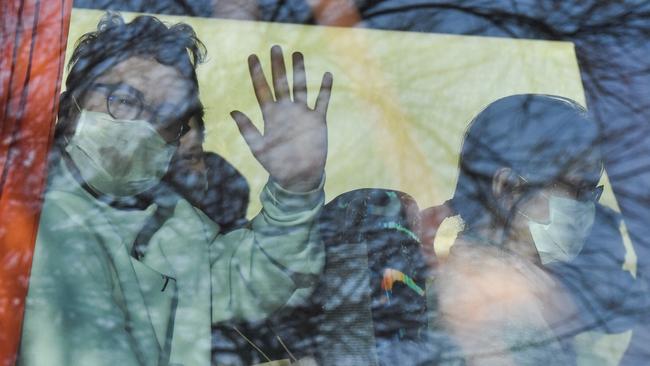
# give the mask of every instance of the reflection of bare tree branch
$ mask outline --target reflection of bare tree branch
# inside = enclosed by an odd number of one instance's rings
[[[639,279],[646,279],[650,271],[650,236],[648,224],[650,217],[649,159],[650,133],[650,102],[647,89],[650,82],[650,51],[647,41],[650,36],[650,2],[637,0],[606,2],[591,0],[579,3],[538,0],[530,2],[466,0],[462,1],[416,0],[386,0],[382,1],[356,1],[364,26],[386,29],[570,41],[574,43],[591,113],[600,124],[603,135],[596,146],[604,151],[608,172],[637,253]],[[583,331],[603,328],[620,318],[630,318],[642,324],[642,316],[649,313],[647,306],[623,306],[624,302],[643,298],[648,295],[643,285],[640,289],[624,287],[629,283],[619,281],[614,272],[620,265],[617,253],[605,252],[598,254],[608,260],[605,264],[588,262],[565,273],[576,280],[566,286],[585,304],[590,305],[591,298],[583,291],[593,285],[588,279],[596,277],[602,287],[611,289],[613,298],[621,298],[621,303],[613,303],[605,314],[594,306],[582,310],[591,313],[592,318],[567,329],[558,330],[557,337],[568,339]],[[302,14],[290,0],[259,2],[262,20],[317,24],[314,14]],[[351,339],[361,339],[368,335],[353,325],[359,322],[358,314],[351,313],[342,324]],[[187,14],[196,14],[191,4],[199,1],[182,0],[170,2],[170,9],[179,5]],[[490,179],[481,171],[462,168],[477,181]],[[548,345],[549,339],[539,339],[521,346],[522,348]],[[491,148],[492,141],[485,141],[484,151],[493,154],[496,161],[500,158]],[[504,350],[493,350],[486,353],[471,355],[479,357],[503,354]],[[485,198],[477,195],[476,200],[484,205],[484,210],[492,209]],[[352,294],[340,293],[343,298],[330,300],[351,300]],[[122,2],[106,0],[103,4],[117,6]],[[441,148],[450,149],[447,141],[440,140]],[[355,287],[359,287],[362,279],[349,282]],[[420,102],[425,109],[427,100]]]
[[[647,127],[650,120],[647,93],[649,61],[647,40],[650,33],[650,3],[643,1],[565,3],[537,1],[516,7],[516,2],[499,1],[495,2],[467,1],[458,2],[432,1],[419,2],[383,1],[362,7],[361,13],[369,26],[403,30],[405,26],[413,30],[481,35],[567,40],[575,44],[591,112],[603,127],[603,143],[609,176],[624,214],[637,253],[639,277],[644,278],[649,267],[646,263],[649,249],[647,223],[650,217],[650,200],[647,176],[650,171],[647,148],[650,135]],[[575,331],[592,329],[619,316],[640,319],[637,315],[647,314],[647,307],[620,309],[613,308],[611,313]],[[613,282],[606,285],[629,299],[647,297],[645,290],[636,293],[631,289],[619,288],[622,284]],[[601,269],[583,268],[586,273]]]

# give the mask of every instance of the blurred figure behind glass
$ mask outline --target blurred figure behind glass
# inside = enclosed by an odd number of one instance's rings
[[[217,153],[203,151],[203,145],[205,130],[202,111],[194,116],[189,122],[191,129],[186,135],[181,138],[179,149],[171,162],[170,168],[167,174],[163,179],[163,183],[169,184],[171,188],[195,206],[203,211],[206,215],[220,226],[221,232],[228,232],[247,223],[246,216],[249,200],[249,186],[244,176],[232,165]]]
[[[588,117],[583,107],[568,99],[554,96],[529,94],[505,97],[494,102],[476,116],[466,132],[460,158],[460,172],[455,194],[450,203],[453,212],[459,213],[464,222],[464,227],[445,262],[441,263],[436,280],[442,322],[462,349],[465,360],[478,364],[570,364],[576,361],[571,352],[561,346],[560,337],[571,337],[563,331],[556,334],[560,325],[574,324],[576,309],[565,288],[545,270],[545,266],[559,262],[570,262],[579,254],[594,222],[595,205],[603,189],[597,185],[603,169],[599,148],[599,127]]]

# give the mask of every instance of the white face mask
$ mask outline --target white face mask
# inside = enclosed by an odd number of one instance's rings
[[[75,133],[67,145],[66,150],[79,170],[83,179],[93,188],[102,193],[117,196],[130,196],[143,192],[157,184],[166,172],[173,154],[176,150],[175,146],[169,144],[163,139],[149,122],[142,120],[117,120],[105,113],[82,110]]]
[[[541,260],[542,264],[558,261],[567,262],[575,258],[583,248],[585,241],[594,222],[595,214],[595,204],[591,202],[583,202],[561,197],[549,196],[550,223],[546,224],[540,223],[527,217],[530,231]]]

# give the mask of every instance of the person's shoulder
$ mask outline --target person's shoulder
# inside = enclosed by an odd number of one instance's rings
[[[48,177],[47,183],[43,200],[43,212],[48,211],[64,211],[61,213],[73,213],[77,212],[82,213],[97,205],[95,198],[83,189],[61,162],[52,167]],[[74,220],[77,215],[72,215],[71,220]]]
[[[171,219],[180,223],[181,223],[185,230],[193,231],[198,230],[205,234],[207,239],[214,238],[220,231],[219,225],[212,220],[199,208],[198,208],[185,199],[181,198],[176,202]]]
[[[100,231],[106,230],[106,226],[97,221],[98,217],[96,211],[86,209],[86,204],[73,194],[66,192],[57,192],[47,196],[41,212],[35,246],[35,257],[32,268],[35,278],[46,278],[56,271],[62,282],[74,279],[81,274],[85,274],[86,279],[90,281],[111,278],[108,264],[111,260],[104,244],[103,246]],[[42,276],[38,277],[39,272]]]
[[[217,178],[227,178],[232,179],[243,178],[243,176],[239,170],[232,164],[222,156],[214,152],[206,151],[204,154],[204,161],[207,169],[209,173],[213,175]]]
[[[62,228],[80,228],[88,225],[88,221],[93,215],[96,205],[89,199],[83,195],[83,192],[78,192],[67,190],[52,189],[47,191],[44,197],[40,218],[41,226],[45,223],[51,225],[58,223],[57,227]]]
[[[204,160],[208,168],[214,168],[231,170],[235,170],[234,166],[223,157],[215,152],[209,151],[204,151],[203,156]]]

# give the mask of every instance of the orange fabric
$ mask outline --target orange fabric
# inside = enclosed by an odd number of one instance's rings
[[[448,200],[441,205],[427,208],[419,212],[420,228],[419,236],[422,244],[421,250],[429,268],[435,268],[438,263],[438,257],[435,252],[434,245],[434,241],[438,230],[443,221],[447,218],[455,215]]]
[[[19,343],[24,305],[46,174],[46,162],[58,104],[72,0],[3,0],[0,6],[1,41],[0,66],[0,117],[2,121],[0,128],[0,364],[7,365],[14,363]]]
[[[330,26],[347,27],[353,27],[358,24],[361,20],[357,7],[352,0],[318,0],[310,4],[317,24]]]

